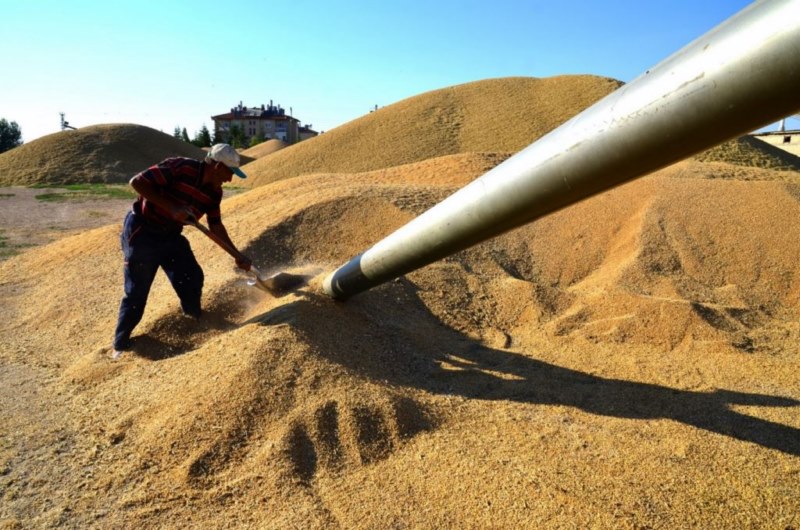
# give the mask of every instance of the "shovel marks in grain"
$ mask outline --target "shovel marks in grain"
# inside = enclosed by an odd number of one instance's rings
[[[431,428],[431,421],[428,415],[418,403],[412,399],[400,396],[393,396],[383,402],[351,403],[340,401],[328,401],[308,415],[299,417],[291,423],[281,443],[281,453],[287,460],[292,473],[300,482],[308,484],[319,472],[336,473],[344,472],[348,467],[365,465],[384,459],[415,435]]]

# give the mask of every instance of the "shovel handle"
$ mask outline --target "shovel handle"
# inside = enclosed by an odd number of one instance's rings
[[[249,259],[215,234],[209,229],[197,221],[195,220],[187,221],[187,223],[198,229],[235,259],[238,261],[248,261]],[[251,264],[251,270],[255,271],[255,269]]]
[[[187,223],[195,227],[207,236],[230,255],[238,261],[249,261],[249,259],[228,244],[218,236],[212,232],[205,226],[194,220],[187,220]],[[274,288],[270,279],[263,279],[260,271],[251,263],[249,270],[255,277],[254,284],[263,290],[274,295]]]

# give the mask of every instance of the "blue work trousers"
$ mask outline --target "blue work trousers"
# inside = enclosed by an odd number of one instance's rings
[[[121,236],[121,244],[124,257],[124,296],[120,305],[118,321],[114,341],[114,349],[123,350],[129,348],[131,333],[142,318],[151,286],[159,266],[163,269],[180,300],[182,309],[185,314],[199,317],[201,312],[201,299],[204,276],[202,269],[197,262],[187,239],[179,233],[169,232],[148,225],[142,216],[130,211],[125,219]]]

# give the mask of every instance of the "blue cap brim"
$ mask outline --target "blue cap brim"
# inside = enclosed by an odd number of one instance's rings
[[[236,168],[230,168],[234,174],[243,179],[246,179],[247,177],[243,171],[239,168],[238,167]]]

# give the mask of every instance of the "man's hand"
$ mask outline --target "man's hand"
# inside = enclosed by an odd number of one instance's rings
[[[171,214],[174,220],[179,222],[183,224],[192,224],[197,222],[197,219],[194,214],[192,210],[188,207],[184,206],[180,206],[174,205],[171,209]]]

